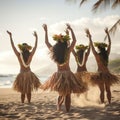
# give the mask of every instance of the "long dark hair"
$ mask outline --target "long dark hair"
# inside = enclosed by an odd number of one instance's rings
[[[30,54],[29,50],[24,49],[23,51],[22,49],[22,53],[25,64],[27,62],[30,55]]]
[[[106,47],[98,47],[98,48],[100,51],[99,55],[100,55],[101,60],[106,67],[108,64],[108,54],[105,48]]]
[[[67,53],[68,49],[67,46],[67,42],[66,41],[64,42],[59,41],[53,46],[51,54],[51,57],[56,63],[61,64],[65,63],[67,59]]]
[[[83,56],[85,51],[83,50],[79,50],[75,53],[77,53],[77,57],[78,61],[76,62],[82,63],[83,60]]]

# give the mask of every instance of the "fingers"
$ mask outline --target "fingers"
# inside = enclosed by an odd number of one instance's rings
[[[34,30],[34,34],[37,34],[36,30],[35,32]]]
[[[7,30],[6,32],[10,35],[13,34]]]
[[[85,29],[86,35],[87,37],[91,37],[91,35],[88,28]]]
[[[66,26],[69,27],[70,27],[70,24],[66,23]]]
[[[44,24],[41,26],[43,27],[46,32],[47,30],[47,26],[48,25]]]
[[[107,27],[104,29],[108,31],[108,28]]]
[[[42,26],[44,29],[45,25],[45,24],[43,24]]]
[[[66,23],[67,28],[70,29],[70,27],[71,29],[70,24]]]
[[[37,32],[35,30],[33,33],[33,36],[37,37]]]
[[[43,24],[42,27],[45,28],[48,26],[45,24]]]
[[[11,33],[7,30],[6,32],[9,33]]]
[[[87,29],[86,27],[85,31],[87,35],[90,34],[89,31],[88,27]]]
[[[89,34],[89,30],[90,29],[86,28],[85,31],[88,35]]]
[[[107,27],[104,29],[107,34],[108,32],[108,28]]]

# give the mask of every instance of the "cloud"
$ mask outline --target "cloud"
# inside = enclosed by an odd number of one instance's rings
[[[38,31],[38,29],[36,28],[29,28],[30,33],[31,32]]]
[[[97,18],[82,18],[71,21],[63,21],[53,24],[49,27],[50,35],[52,35],[56,33],[61,33],[65,30],[66,26],[65,25],[66,23],[70,23],[70,24],[74,31],[78,43],[88,44],[88,39],[86,37],[85,32],[85,28],[89,28],[90,31],[92,35],[93,41],[103,41],[106,34],[105,34],[104,30],[107,26],[110,29],[120,17],[119,15],[113,15],[111,16],[107,16],[104,18],[99,17]],[[119,40],[120,36],[119,31],[120,33],[120,29],[118,29],[115,35],[116,36],[111,36],[112,40],[113,40],[112,45],[113,43],[113,47],[116,43],[119,44],[120,44]]]
[[[9,74],[13,74],[11,73],[16,74],[19,72],[20,68],[18,60],[16,56],[13,51],[5,51],[1,53],[0,56],[0,67],[1,69],[0,74],[4,73]],[[45,67],[49,65],[49,64],[53,64],[53,63],[50,58],[49,51],[47,47],[39,47],[36,51],[36,52],[33,57],[31,64],[31,69],[34,73],[35,72],[39,70],[43,71],[41,70],[48,67]]]
[[[44,21],[48,19],[46,17],[42,17],[41,16],[40,21]]]
[[[114,15],[112,16],[107,16],[104,18],[98,17],[100,18],[82,18],[71,21],[61,21],[54,24],[49,25],[48,28],[48,32],[49,32],[48,36],[50,40],[51,43],[53,43],[52,36],[54,34],[64,33],[64,31],[66,28],[66,23],[70,23],[70,24],[73,29],[77,40],[77,44],[83,43],[84,44],[89,44],[88,38],[86,37],[84,29],[87,28],[89,28],[92,35],[93,42],[94,41],[103,41],[104,39],[105,34],[104,29],[106,27],[110,28],[120,17],[119,15]],[[56,66],[54,62],[50,59],[50,55],[48,53],[49,51],[44,42],[44,40],[40,41],[37,42],[39,42],[38,47],[32,61],[31,65],[31,69],[34,71],[38,71],[42,73],[44,73],[46,69],[48,74],[49,73],[53,71],[51,69],[50,71],[51,65],[54,67]],[[7,51],[2,51],[0,55],[0,66],[2,69],[2,71],[0,71],[1,72],[14,73],[18,73],[19,71],[19,64],[17,59],[13,51],[11,49],[10,51],[6,50]],[[112,46],[111,53],[116,53],[120,54],[120,33],[120,29],[118,29],[115,35],[116,36],[111,36],[112,42]],[[72,63],[71,61],[70,64],[74,69],[75,71],[75,62],[73,56],[71,56]],[[38,39],[45,39],[44,36],[44,32],[42,35],[40,32],[40,38]],[[28,42],[34,42],[34,40],[30,41]],[[88,60],[89,63],[92,60]],[[74,64],[73,62],[74,60]]]

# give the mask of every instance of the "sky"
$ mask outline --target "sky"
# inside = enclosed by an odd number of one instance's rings
[[[47,70],[49,74],[53,68],[56,68],[56,65],[52,61],[50,58],[48,49],[45,44],[45,35],[42,26],[44,23],[48,25],[48,36],[50,41],[54,46],[55,42],[52,39],[52,35],[55,34],[63,33],[66,28],[66,23],[69,23],[73,29],[77,40],[77,44],[84,44],[88,45],[89,43],[88,39],[85,34],[84,30],[85,28],[89,28],[90,32],[91,32],[93,41],[103,41],[103,40],[105,36],[104,28],[108,27],[108,30],[120,17],[120,8],[113,9],[109,9],[109,8],[99,11],[96,13],[91,12],[92,4],[93,4],[95,0],[92,0],[89,2],[80,7],[78,2],[71,2],[71,0],[0,0],[0,74],[15,74],[19,73],[19,64],[17,59],[11,47],[10,40],[8,34],[7,35],[6,30],[8,30],[12,32],[12,34],[15,46],[16,46],[17,50],[19,50],[17,46],[20,43],[26,42],[32,46],[34,46],[35,39],[33,35],[33,31],[36,31],[38,35],[38,46],[35,54],[32,61],[31,66],[32,71],[35,72],[43,71],[45,73]],[[112,46],[111,53],[120,54],[120,28],[118,28],[116,33],[115,36],[111,35],[112,42]],[[74,59],[72,55],[71,56],[71,65],[76,64]]]

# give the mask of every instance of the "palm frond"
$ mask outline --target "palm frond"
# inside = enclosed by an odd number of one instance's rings
[[[114,0],[116,1],[112,4],[112,8],[116,8],[119,4],[120,6],[120,0]]]
[[[89,1],[87,0],[81,0],[80,5],[80,7],[83,3]]]
[[[115,33],[117,29],[120,24],[120,19],[118,19],[116,23],[110,28],[109,33],[115,35]],[[105,41],[107,37],[107,34],[104,39]]]
[[[98,0],[93,6],[92,11],[96,12],[98,9],[99,8],[103,8],[101,7],[106,8],[108,6],[110,6],[110,0]]]

